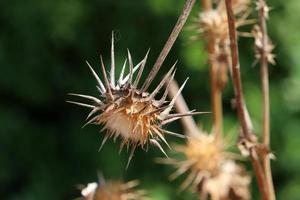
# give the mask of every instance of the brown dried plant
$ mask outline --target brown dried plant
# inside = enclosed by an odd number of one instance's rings
[[[129,74],[123,78],[126,65],[126,60],[119,79],[115,82],[115,65],[113,36],[112,38],[110,78],[107,77],[103,61],[101,56],[101,63],[104,79],[104,84],[89,64],[88,64],[98,83],[98,89],[100,93],[100,98],[87,95],[72,94],[92,101],[92,104],[88,104],[70,101],[72,103],[92,109],[88,117],[93,117],[86,123],[102,124],[107,131],[101,146],[111,137],[115,139],[121,136],[122,140],[120,151],[125,145],[131,148],[128,165],[137,146],[147,150],[149,142],[154,144],[165,154],[159,142],[163,141],[168,146],[164,133],[182,137],[181,135],[162,129],[162,125],[178,119],[182,119],[187,137],[187,144],[175,147],[176,151],[184,155],[184,159],[179,160],[171,159],[163,159],[162,162],[177,166],[177,171],[170,177],[175,178],[185,173],[190,173],[181,187],[194,186],[202,199],[222,200],[233,199],[247,200],[251,198],[249,190],[250,178],[244,167],[236,162],[234,154],[228,152],[226,143],[223,134],[222,91],[226,84],[228,71],[231,71],[235,96],[235,103],[241,126],[238,145],[250,157],[257,180],[261,195],[264,200],[275,200],[270,163],[269,102],[268,69],[268,62],[274,63],[274,56],[271,52],[273,47],[267,35],[266,23],[268,8],[264,0],[257,0],[257,8],[259,15],[259,26],[256,26],[251,35],[255,36],[256,57],[261,63],[261,73],[263,97],[263,142],[259,143],[254,133],[243,95],[238,56],[237,35],[247,36],[251,34],[236,32],[238,27],[254,22],[246,18],[250,15],[249,0],[233,0],[217,1],[215,9],[211,0],[202,0],[203,11],[197,19],[198,31],[207,41],[207,50],[209,57],[211,84],[211,95],[213,115],[213,127],[211,133],[207,134],[198,128],[191,116],[199,113],[189,111],[183,98],[180,94],[186,82],[186,80],[179,89],[173,79],[175,71],[174,65],[165,76],[153,92],[148,94],[147,90],[163,63],[188,17],[196,0],[187,0],[182,13],[148,76],[140,88],[138,86],[147,58],[148,52],[142,61],[134,67],[128,50]],[[94,184],[83,191],[85,198],[95,198],[98,192],[102,200],[106,192],[121,194],[129,194],[133,200],[141,197],[135,193],[126,191],[136,185],[116,183],[100,187]],[[166,89],[161,99],[157,100],[155,96],[165,84]],[[167,92],[172,96],[172,100],[167,104],[166,100]],[[178,113],[169,114],[175,104]],[[140,68],[134,80],[134,72]]]
[[[82,188],[81,193],[82,197],[77,200],[148,200],[148,199],[145,195],[145,191],[143,190],[137,190],[133,189],[140,183],[137,181],[130,181],[125,183],[120,181],[106,181],[102,178],[99,182],[100,183],[93,182]]]
[[[198,192],[201,199],[206,199],[210,198],[214,200],[237,199],[246,200],[250,199],[250,193],[249,186],[251,179],[249,175],[241,164],[237,164],[234,159],[239,158],[237,154],[232,153],[228,151],[228,142],[223,138],[218,138],[214,132],[208,134],[199,129],[194,121],[191,117],[187,117],[182,120],[187,138],[186,144],[174,146],[175,153],[183,155],[183,158],[179,159],[157,159],[160,163],[173,165],[177,170],[169,177],[172,180],[183,174],[188,174],[186,180],[181,184],[181,189],[185,189],[191,187],[194,191]],[[188,109],[184,99],[181,94],[176,103],[176,108],[178,112],[184,112]],[[175,81],[172,81],[169,93],[171,97],[176,94],[179,89]]]
[[[270,41],[267,34],[266,20],[268,15],[269,10],[264,0],[257,0],[257,7],[259,19],[259,26],[260,36],[255,38],[255,44],[261,44],[258,47],[260,55],[261,74],[263,101],[263,119],[262,123],[263,127],[262,133],[263,137],[262,143],[259,142],[252,128],[251,120],[248,114],[243,94],[242,83],[240,73],[240,69],[238,53],[239,53],[237,42],[237,36],[235,28],[235,20],[232,2],[232,0],[225,0],[227,14],[231,49],[232,71],[232,75],[237,111],[241,126],[240,139],[239,144],[245,153],[245,150],[250,157],[253,168],[254,169],[262,199],[267,200],[274,200],[276,199],[273,186],[272,175],[270,161],[271,156],[270,149],[270,131],[269,96],[268,66],[268,61],[270,61],[270,50],[274,47],[270,48]]]
[[[154,99],[165,84],[170,85],[175,73],[175,63],[161,81],[151,93],[146,91],[152,82],[177,38],[190,13],[196,0],[187,0],[184,6],[183,11],[179,18],[164,47],[157,59],[152,69],[144,82],[140,88],[138,86],[140,80],[147,60],[148,52],[142,61],[134,67],[130,52],[128,50],[129,74],[124,77],[126,63],[126,59],[120,75],[118,81],[116,81],[115,72],[115,63],[114,40],[112,33],[111,50],[111,63],[109,77],[107,75],[102,57],[100,57],[104,83],[100,78],[88,62],[87,63],[97,82],[97,86],[100,98],[88,95],[70,93],[70,95],[77,96],[90,101],[90,104],[72,101],[66,101],[81,106],[90,108],[91,110],[87,118],[89,121],[85,124],[104,124],[102,131],[106,130],[105,136],[100,147],[100,150],[109,137],[115,140],[120,136],[122,139],[120,150],[121,152],[124,146],[131,147],[130,153],[127,165],[127,168],[134,154],[136,147],[140,147],[147,151],[149,142],[157,147],[167,156],[160,143],[162,141],[169,146],[165,138],[164,134],[168,134],[180,137],[182,136],[163,129],[162,126],[180,118],[196,114],[200,114],[199,112],[189,111],[185,113],[170,113],[178,96],[186,83],[187,78],[178,91],[178,92],[170,102],[166,102],[167,92],[167,88],[160,99]],[[134,72],[139,68],[138,75],[134,78]]]

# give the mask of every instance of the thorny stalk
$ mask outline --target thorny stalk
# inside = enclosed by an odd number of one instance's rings
[[[268,67],[268,54],[267,50],[268,40],[268,35],[267,31],[266,18],[268,14],[266,2],[263,0],[257,0],[257,3],[259,19],[260,28],[262,35],[262,48],[260,52],[261,54],[260,58],[261,80],[262,85],[263,107],[263,133],[262,131],[263,139],[263,143],[266,148],[270,149],[270,113],[269,90]],[[268,151],[262,155],[264,172],[265,172],[267,184],[270,200],[276,200],[274,189],[272,177],[271,168],[270,157]]]
[[[242,86],[240,74],[240,70],[238,54],[238,49],[236,32],[235,27],[235,20],[232,7],[232,0],[225,0],[228,19],[228,24],[230,40],[231,51],[232,65],[232,76],[235,95],[236,103],[237,110],[239,119],[241,124],[242,132],[242,137],[250,142],[255,142],[255,135],[252,133],[249,122],[251,122],[247,118],[247,114],[246,107],[244,101]],[[250,151],[250,156],[251,160],[256,176],[258,184],[259,189],[263,200],[267,200],[271,199],[266,188],[266,182],[264,173],[256,151],[256,147],[253,147],[249,149]]]
[[[192,116],[187,116],[183,118],[182,117],[181,121],[184,128],[187,136],[196,136],[200,133],[196,123],[193,118]],[[177,99],[175,105],[176,109],[178,113],[184,113],[189,112],[188,106],[187,105],[182,95],[183,94],[180,94]],[[177,82],[173,79],[170,85],[170,87],[168,87],[168,96],[169,94],[171,99],[175,96],[179,89]]]
[[[176,40],[186,21],[194,5],[196,0],[186,0],[183,10],[183,11],[179,17],[176,24],[171,33],[169,37],[155,63],[148,77],[142,87],[142,91],[146,91],[148,87],[149,87],[155,76],[159,70],[168,54],[173,45]]]

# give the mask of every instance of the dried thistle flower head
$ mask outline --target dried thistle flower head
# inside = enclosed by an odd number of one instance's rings
[[[269,63],[270,63],[274,65],[276,64],[275,61],[275,54],[272,53],[274,46],[272,42],[268,37],[267,40],[267,44],[265,48],[263,46],[263,35],[261,30],[259,26],[258,25],[254,25],[252,32],[253,36],[255,40],[255,57],[257,61],[260,60],[261,56],[263,52],[264,51],[265,51],[265,55]]]
[[[107,139],[112,137],[115,139],[120,136],[122,139],[120,150],[126,145],[127,147],[131,146],[131,150],[127,166],[132,158],[136,147],[139,146],[147,150],[149,142],[156,146],[165,154],[165,153],[159,142],[162,141],[168,146],[168,144],[164,136],[165,133],[180,137],[182,136],[163,129],[162,125],[169,123],[182,117],[199,113],[191,111],[187,113],[173,114],[170,113],[178,96],[182,90],[188,79],[186,79],[173,99],[169,102],[166,101],[167,93],[167,88],[159,99],[154,99],[165,84],[168,89],[175,73],[175,63],[151,94],[147,92],[145,84],[139,89],[138,86],[142,73],[144,69],[149,51],[147,53],[143,60],[134,67],[130,53],[128,50],[129,74],[124,76],[126,65],[126,59],[121,72],[118,81],[116,81],[115,74],[115,63],[114,40],[112,35],[111,56],[111,65],[110,76],[107,77],[102,57],[100,57],[104,83],[102,81],[91,66],[87,63],[98,83],[97,87],[100,93],[98,98],[92,96],[79,94],[69,94],[80,97],[93,102],[90,104],[81,103],[72,101],[67,101],[69,102],[92,109],[88,116],[89,121],[85,124],[103,124],[106,132],[105,136],[100,148],[101,149]],[[154,79],[149,75],[145,82]],[[137,76],[134,78],[134,73],[139,69]]]
[[[134,188],[138,185],[138,181],[132,181],[125,183],[123,183],[119,181],[106,181],[108,182],[95,183],[97,182],[91,183],[89,183],[86,187],[82,189],[81,193],[83,197],[82,196],[81,200],[144,200],[147,198],[143,195],[145,195],[145,191],[141,190],[134,190]]]
[[[249,187],[251,180],[250,176],[242,165],[237,165],[233,160],[228,160],[222,165],[218,174],[204,181],[200,184],[198,188],[201,192],[202,199],[207,199],[209,195],[213,200],[250,200],[251,198]]]
[[[181,186],[183,190],[190,186],[197,188],[204,199],[209,196],[215,200],[224,200],[231,195],[232,195],[243,196],[243,200],[249,199],[246,193],[249,194],[248,188],[250,180],[249,176],[243,171],[243,167],[238,165],[232,160],[235,156],[235,155],[226,151],[227,146],[225,141],[221,139],[217,139],[214,134],[200,134],[196,136],[189,137],[186,145],[179,146],[175,148],[176,151],[184,155],[184,159],[180,160],[170,159],[163,159],[162,163],[174,165],[177,169],[169,178],[174,179],[183,174],[188,173],[187,177]],[[239,174],[240,170],[244,173]],[[248,192],[239,192],[242,190]],[[242,195],[238,194],[243,193]]]
[[[198,17],[195,22],[194,27],[198,33],[202,33],[206,38],[210,40],[213,39],[217,44],[221,43],[228,44],[228,27],[226,9],[224,1],[219,1],[217,7],[213,9],[205,11],[199,13]],[[255,21],[247,19],[250,14],[250,10],[249,6],[250,2],[249,0],[236,0],[232,2],[233,6],[234,13],[236,17],[236,28],[246,25],[251,24]],[[250,36],[250,33],[238,32],[239,35],[244,36]]]

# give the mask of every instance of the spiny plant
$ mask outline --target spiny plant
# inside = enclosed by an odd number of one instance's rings
[[[107,130],[103,141],[100,148],[101,148],[108,138],[112,137],[115,139],[121,136],[122,140],[120,150],[126,145],[128,149],[131,145],[131,149],[127,165],[127,168],[134,154],[136,147],[140,147],[147,150],[149,142],[156,146],[167,156],[159,142],[162,141],[169,146],[164,136],[164,133],[180,137],[181,135],[163,129],[162,125],[166,124],[183,117],[198,114],[200,112],[189,111],[185,113],[170,113],[178,96],[186,83],[187,79],[185,80],[177,94],[169,103],[165,101],[167,94],[167,88],[159,100],[156,100],[155,97],[164,85],[168,86],[174,77],[175,71],[175,63],[155,89],[150,93],[146,91],[152,82],[164,61],[188,17],[196,0],[186,2],[183,11],[178,20],[165,45],[141,88],[137,88],[146,63],[148,52],[142,61],[134,67],[130,53],[128,50],[129,74],[123,78],[126,65],[125,60],[118,82],[115,81],[115,64],[114,39],[112,33],[111,50],[111,59],[110,78],[108,78],[103,61],[102,56],[100,56],[102,72],[104,79],[104,84],[88,62],[87,63],[98,83],[97,87],[100,93],[100,99],[89,95],[77,94],[72,93],[69,95],[78,96],[87,99],[94,103],[90,104],[72,101],[67,102],[90,108],[91,111],[87,118],[91,117],[95,114],[86,124],[104,124],[103,130]],[[133,77],[135,71],[140,68],[135,80]]]
[[[195,186],[201,198],[211,198],[215,200],[235,199],[250,200],[249,190],[250,178],[242,165],[236,163],[233,156],[227,152],[223,136],[222,113],[222,91],[226,82],[223,78],[227,76],[227,68],[231,75],[235,96],[235,104],[241,127],[238,144],[242,154],[246,152],[250,158],[254,169],[261,195],[264,200],[275,200],[270,163],[271,153],[270,149],[269,114],[268,62],[274,62],[274,56],[271,52],[273,47],[267,35],[266,23],[268,8],[264,0],[257,0],[257,8],[259,15],[259,28],[254,29],[253,34],[255,38],[256,58],[260,60],[263,97],[263,140],[261,144],[254,133],[243,95],[238,55],[237,36],[237,27],[254,22],[246,19],[249,15],[249,0],[230,0],[211,2],[210,0],[202,0],[204,13],[199,15],[198,23],[201,27],[197,30],[207,38],[207,49],[211,71],[213,126],[211,133],[206,134],[198,128],[191,116],[199,113],[188,110],[183,98],[180,94],[186,82],[179,88],[174,88],[175,65],[170,69],[152,93],[146,92],[155,77],[187,19],[196,0],[187,0],[182,13],[147,78],[139,89],[138,85],[148,56],[148,52],[142,61],[134,66],[128,50],[129,74],[124,77],[126,65],[125,61],[118,81],[115,80],[114,40],[112,36],[111,59],[111,68],[109,79],[101,56],[101,64],[104,80],[104,84],[89,63],[88,64],[98,83],[99,98],[87,95],[77,94],[70,94],[92,101],[92,104],[68,101],[72,103],[90,108],[87,124],[103,124],[106,132],[101,148],[108,138],[122,138],[120,152],[125,145],[131,150],[127,166],[132,158],[137,147],[147,150],[149,142],[155,145],[165,154],[159,142],[162,141],[169,146],[163,134],[169,134],[181,137],[181,135],[163,129],[162,125],[178,119],[182,119],[188,139],[186,144],[176,148],[178,152],[184,154],[185,158],[181,160],[170,159],[162,161],[174,165],[179,169],[172,175],[173,179],[187,171],[189,174],[182,187]],[[156,96],[163,86],[167,87],[161,98],[157,100]],[[166,102],[166,97],[168,92],[173,96],[171,102]],[[169,114],[175,104],[179,113]],[[134,79],[134,73],[139,69],[137,76]],[[213,8],[216,2],[217,8]]]
[[[102,176],[99,180],[100,181],[87,184],[87,186],[82,186],[81,193],[82,197],[78,198],[78,200],[146,200],[148,199],[145,194],[146,192],[143,190],[138,190],[134,189],[140,184],[137,180],[129,181],[130,182],[114,181],[110,180],[106,181]]]

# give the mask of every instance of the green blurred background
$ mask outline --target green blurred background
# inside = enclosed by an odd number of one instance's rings
[[[107,179],[141,180],[141,188],[148,190],[149,196],[156,200],[171,200],[196,199],[189,191],[179,193],[177,189],[184,176],[173,182],[168,182],[168,176],[175,170],[171,167],[153,163],[154,158],[164,156],[154,147],[148,153],[138,150],[127,172],[125,168],[128,156],[126,152],[118,154],[119,143],[108,142],[101,152],[97,152],[104,134],[99,133],[100,127],[90,126],[80,129],[89,110],[65,103],[69,91],[97,95],[95,87],[96,83],[86,65],[85,60],[89,61],[99,70],[99,53],[103,54],[106,64],[110,63],[110,36],[113,29],[116,33],[116,61],[119,67],[126,57],[126,48],[130,48],[135,63],[141,60],[150,46],[151,50],[146,70],[149,71],[175,23],[185,1],[167,0],[0,0],[0,200],[34,200],[73,199],[81,194],[75,185],[97,181],[97,170],[101,171]],[[276,46],[275,50],[277,65],[270,67],[272,148],[277,158],[273,163],[274,182],[278,199],[296,200],[300,198],[300,139],[299,135],[300,125],[300,13],[300,2],[296,0],[287,1],[269,0],[272,10],[270,14],[269,29],[270,35]],[[192,42],[188,39],[193,34],[185,27],[160,72],[159,77],[178,59],[176,80],[181,83],[188,75],[190,79],[183,93],[190,108],[205,111],[211,110],[207,60],[203,41]],[[239,40],[241,51],[240,56],[246,100],[257,132],[261,129],[261,98],[258,66],[253,67],[254,58],[253,51],[253,40],[243,38]],[[238,128],[236,116],[230,105],[233,95],[231,83],[226,88],[224,96],[225,131],[232,136],[234,145]],[[211,125],[211,115],[197,117],[198,124],[208,131]],[[192,20],[200,9],[199,1],[186,25],[191,25]],[[253,199],[259,199],[254,178],[252,187]],[[180,131],[180,125],[178,121],[167,128]],[[170,143],[183,143],[180,139],[168,137]],[[252,167],[245,162],[249,171]]]

